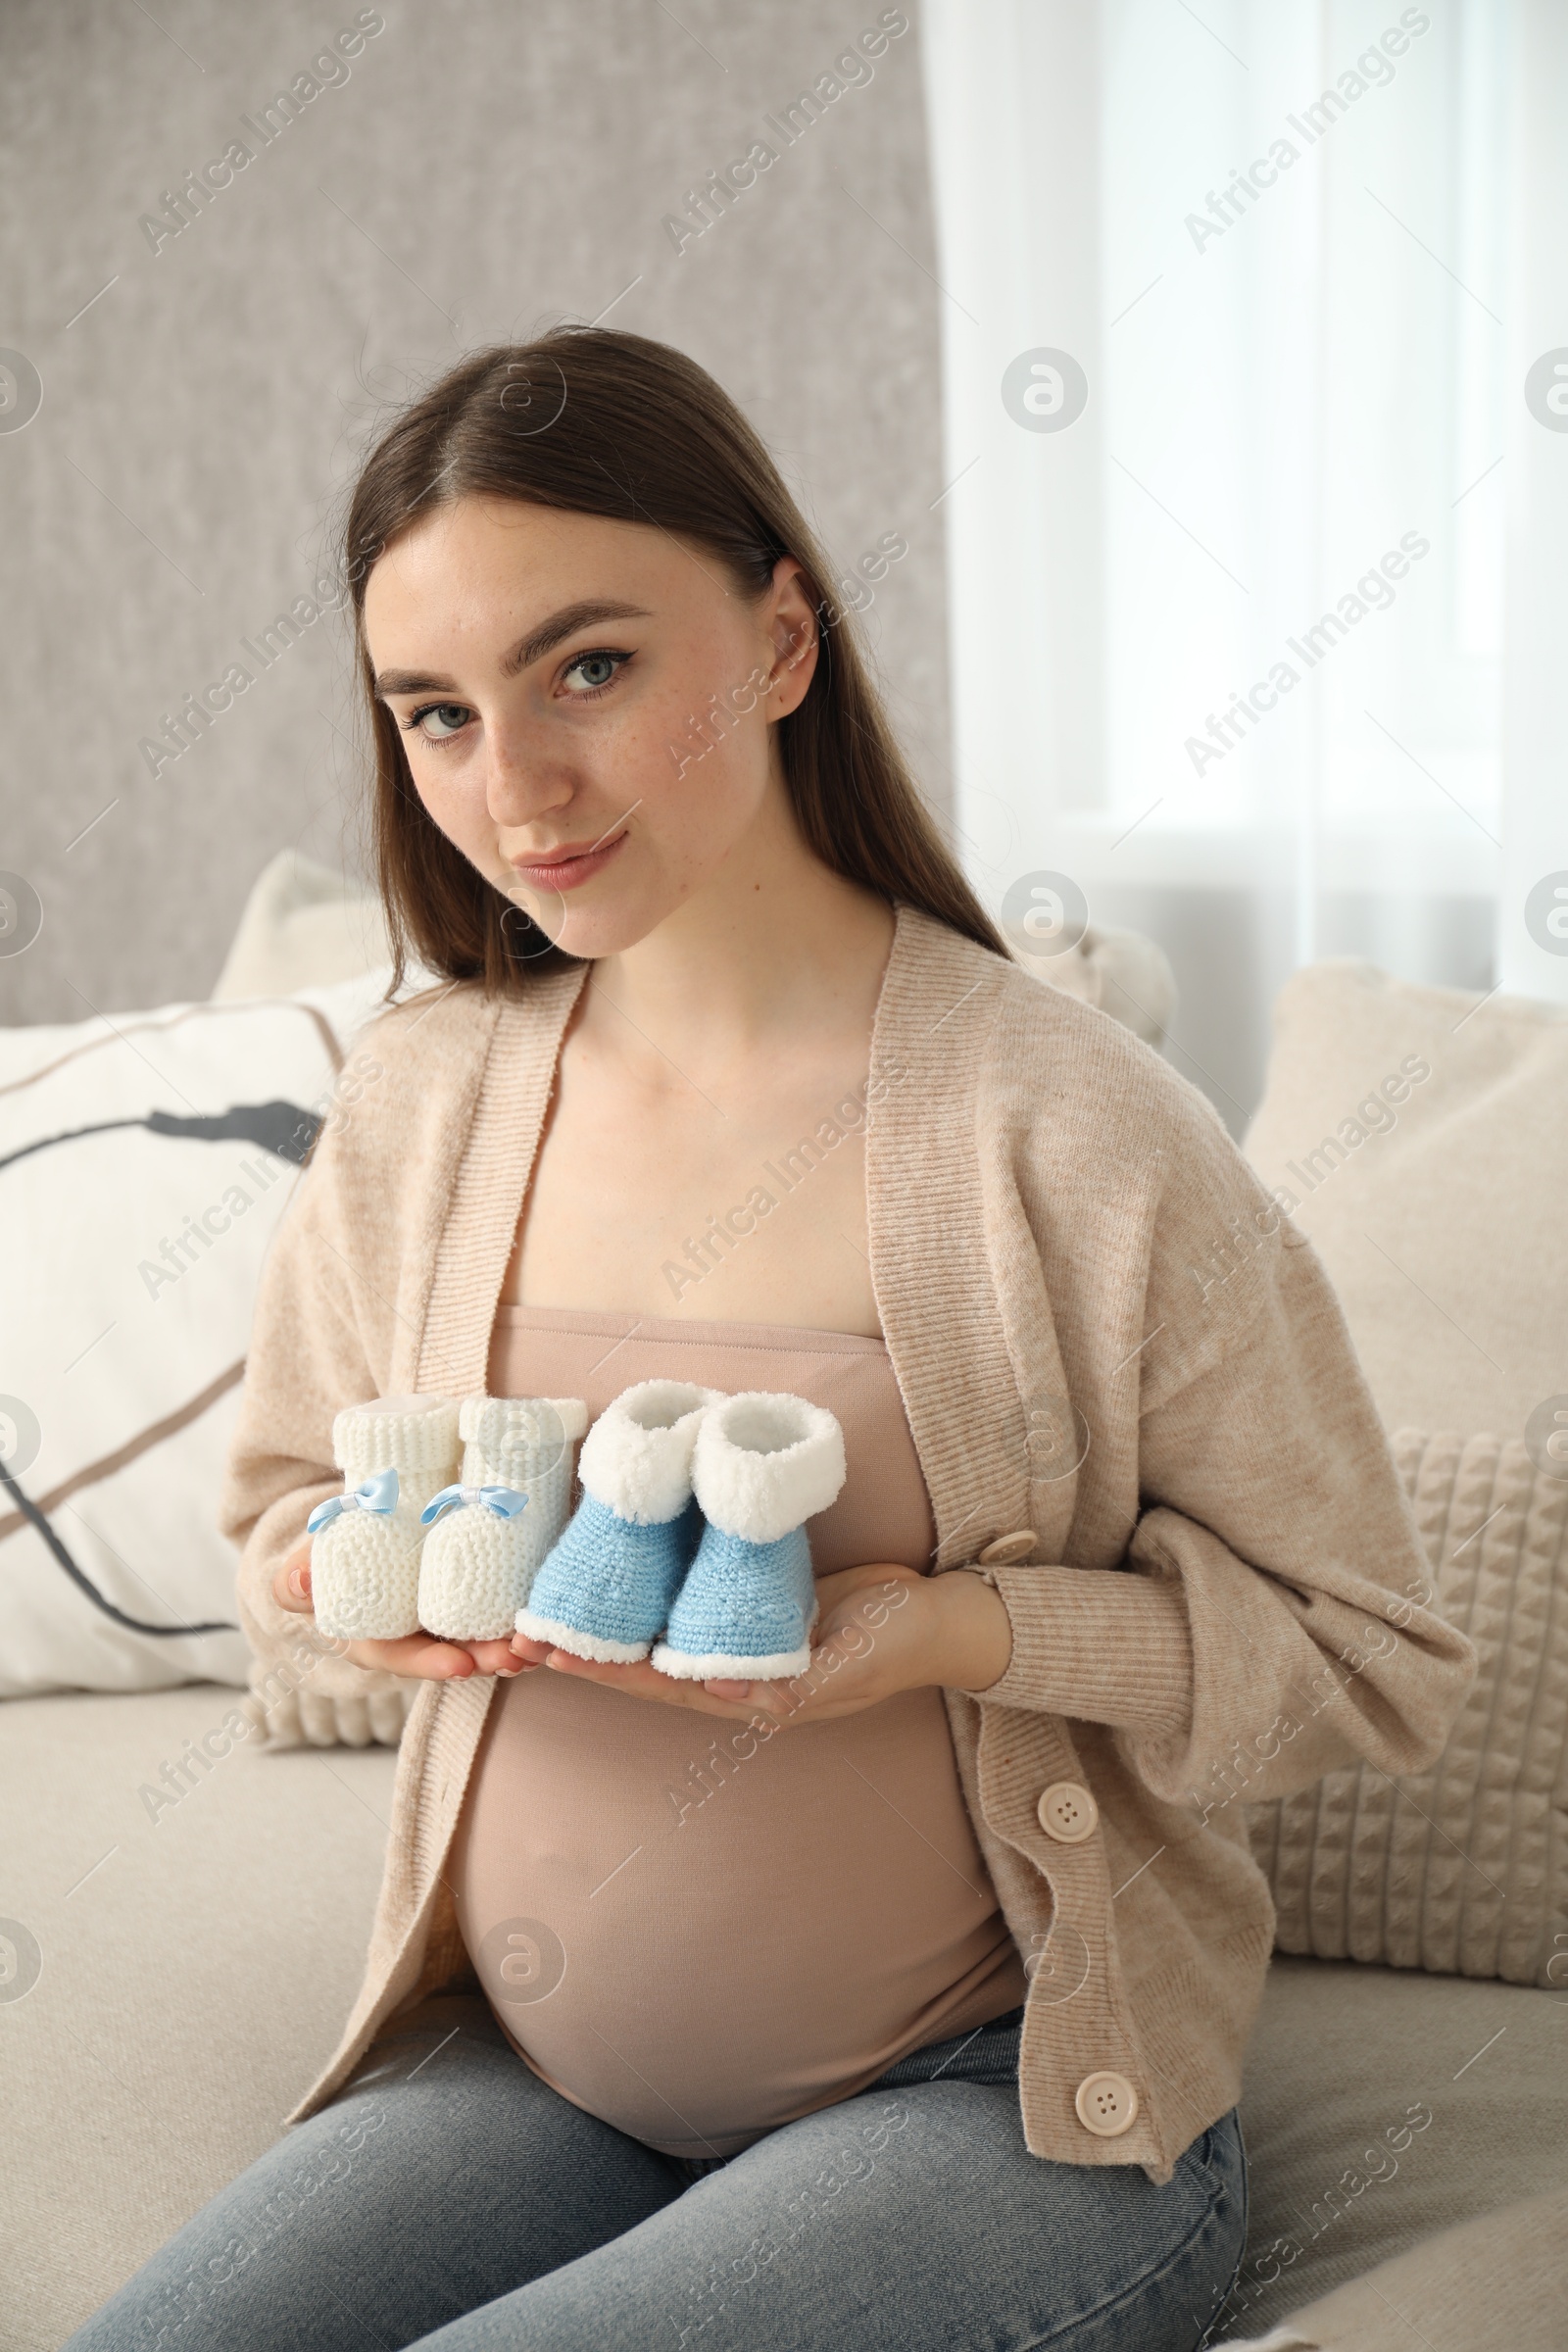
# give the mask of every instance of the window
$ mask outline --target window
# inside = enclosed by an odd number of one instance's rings
[[[931,0],[924,16],[942,301],[957,823],[970,873],[994,908],[1023,873],[1063,872],[1085,893],[1093,923],[1148,930],[1170,952],[1184,996],[1170,1052],[1240,1129],[1260,1091],[1269,1001],[1291,967],[1326,955],[1360,955],[1408,979],[1568,999],[1568,964],[1529,893],[1568,863],[1551,636],[1568,618],[1549,516],[1568,514],[1568,391],[1557,425],[1550,345],[1568,330],[1555,257],[1568,230],[1557,128],[1568,93],[1568,24],[1552,11],[1492,0],[1399,9],[1383,0],[1102,0],[1099,7]]]

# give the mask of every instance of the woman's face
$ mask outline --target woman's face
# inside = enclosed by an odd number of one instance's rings
[[[758,819],[783,785],[773,755],[773,724],[803,699],[816,662],[815,628],[798,565],[783,559],[763,599],[748,602],[710,552],[647,526],[477,497],[439,511],[379,558],[368,581],[363,621],[379,693],[400,725],[415,785],[432,819],[477,869],[569,954],[597,958],[631,947],[705,889],[760,880],[770,829]]]

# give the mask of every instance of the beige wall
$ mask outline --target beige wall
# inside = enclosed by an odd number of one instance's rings
[[[662,220],[882,15],[879,0],[680,0],[674,17],[652,0],[388,0],[381,32],[181,233],[152,252],[138,218],[242,130],[359,12],[342,0],[165,0],[149,14],[78,0],[6,0],[0,24],[0,343],[30,360],[44,390],[32,421],[9,432],[0,377],[0,644],[7,724],[0,752],[0,870],[23,874],[43,901],[43,929],[24,955],[0,956],[0,1021],[68,1020],[208,992],[255,872],[282,845],[359,870],[358,782],[343,642],[330,618],[310,627],[178,762],[151,775],[136,746],[311,582],[357,449],[389,403],[473,347],[614,305],[612,322],[676,342],[716,372],[762,431],[842,564],[896,530],[911,548],[879,588],[868,629],[916,768],[940,805],[948,790],[937,318],[915,24],[706,232],[677,253]]]

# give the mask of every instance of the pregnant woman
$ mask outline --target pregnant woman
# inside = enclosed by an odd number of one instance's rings
[[[581,1398],[590,1419],[644,1379],[794,1393],[843,1424],[848,1480],[808,1527],[820,1608],[809,1670],[792,1682],[689,1681],[528,1640],[359,1642],[350,1660],[415,1682],[367,1975],[341,2042],[279,2143],[212,2202],[73,2341],[96,2351],[350,2352],[365,2348],[867,2352],[1192,2352],[1216,2322],[1242,2254],[1248,2202],[1236,2102],[1273,1929],[1239,1800],[1304,1784],[1356,1754],[1396,1775],[1435,1757],[1471,1671],[1467,1643],[1405,1597],[1424,1568],[1412,1522],[1330,1288],[1200,1097],[1126,1030],[1016,966],[921,809],[813,536],[754,433],[711,378],[671,349],[613,331],[566,330],[466,362],[394,423],[365,465],[347,521],[346,558],[373,747],[378,879],[395,942],[442,978],[370,1029],[375,1080],[323,1131],[265,1268],[223,1507],[248,1626],[263,1656],[328,1656],[313,1623],[306,1517],[340,1487],[331,1425],[344,1406],[413,1394]]]

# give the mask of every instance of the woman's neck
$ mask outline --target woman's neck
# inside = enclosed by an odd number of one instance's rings
[[[621,1015],[661,1044],[677,1034],[697,1059],[712,1070],[764,1050],[776,1038],[869,1029],[894,933],[894,911],[883,900],[826,867],[804,844],[781,785],[764,800],[757,821],[718,872],[635,947],[596,961],[592,982]]]

